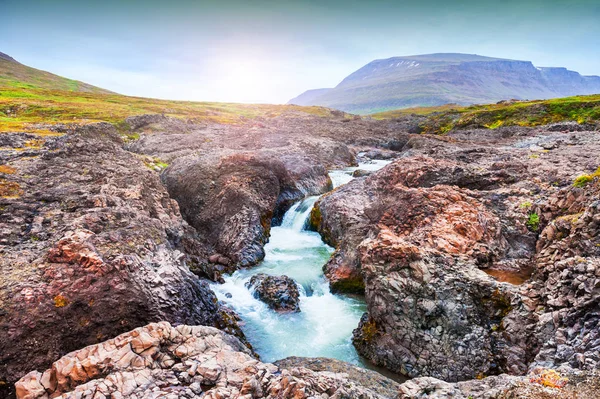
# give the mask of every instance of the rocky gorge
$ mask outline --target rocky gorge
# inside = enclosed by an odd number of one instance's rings
[[[154,114],[128,118],[128,137],[109,124],[51,126],[56,135],[41,138],[21,132],[1,133],[0,265],[3,276],[0,286],[0,393],[20,398],[185,397],[228,398],[439,398],[598,397],[600,244],[600,182],[595,171],[600,165],[600,132],[595,126],[564,123],[532,128],[456,129],[441,137],[413,133],[423,117],[376,121],[334,112],[328,118],[292,112],[270,118],[250,120],[240,125],[199,123]],[[244,321],[216,297],[209,284],[219,284],[228,273],[253,267],[262,261],[270,234],[293,204],[307,197],[323,194],[310,215],[310,225],[335,250],[323,270],[333,292],[365,296],[367,311],[352,336],[355,348],[368,362],[412,379],[401,383],[347,363],[326,359],[290,358],[271,363],[259,360],[244,332]],[[252,284],[276,307],[283,305],[284,314],[297,314],[297,284],[290,278],[265,276]],[[333,190],[328,171],[351,166],[364,157],[394,161],[377,172],[355,172],[354,180]]]

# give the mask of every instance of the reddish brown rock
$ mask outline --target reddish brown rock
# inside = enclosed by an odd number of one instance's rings
[[[53,363],[51,368],[44,372],[32,371],[16,383],[17,399],[39,399],[51,397],[90,399],[115,397],[132,398],[174,397],[181,398],[270,398],[274,399],[344,398],[384,399],[387,387],[374,384],[362,386],[360,381],[345,374],[327,371],[316,372],[299,366],[283,367],[262,363],[251,356],[247,348],[237,339],[211,327],[181,325],[173,328],[169,323],[161,322],[139,328],[102,343],[84,348],[66,355]]]
[[[0,396],[8,395],[6,388],[31,369],[48,367],[51,362],[68,352],[99,342],[152,321],[167,320],[178,323],[217,325],[227,328],[227,319],[222,319],[215,296],[206,284],[189,271],[189,267],[205,256],[192,228],[181,218],[177,203],[168,196],[157,175],[133,155],[123,150],[121,141],[111,128],[101,126],[49,140],[36,156],[23,158],[17,151],[11,161],[17,171],[13,176],[21,182],[24,194],[18,198],[0,198],[0,316]]]

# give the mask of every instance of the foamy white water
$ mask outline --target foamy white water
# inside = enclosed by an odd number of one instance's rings
[[[243,320],[242,328],[248,339],[264,361],[270,362],[290,356],[329,357],[359,364],[359,358],[351,342],[352,331],[356,328],[362,315],[366,310],[366,305],[362,300],[348,296],[331,294],[322,269],[334,250],[324,243],[318,233],[305,230],[305,225],[318,196],[313,196],[298,202],[285,214],[281,226],[272,227],[270,241],[265,247],[266,257],[260,264],[250,269],[240,270],[224,278],[226,283],[211,285],[218,299],[233,308]],[[280,314],[268,308],[266,304],[255,298],[250,290],[244,285],[257,273],[273,275],[287,275],[296,281],[300,288],[300,313],[290,314]],[[390,161],[375,161],[358,166],[330,172],[334,187],[352,181],[352,173],[358,169],[378,170]]]

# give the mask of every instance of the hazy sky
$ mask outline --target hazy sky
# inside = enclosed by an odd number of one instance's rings
[[[346,0],[272,1],[250,0],[241,1],[113,0],[0,0],[0,50],[28,65],[129,95],[174,99],[282,103],[308,89],[334,86],[350,73],[374,59],[396,56],[442,52],[459,52],[533,61],[536,66],[564,66],[585,74],[600,74],[600,0],[466,0],[362,1]]]

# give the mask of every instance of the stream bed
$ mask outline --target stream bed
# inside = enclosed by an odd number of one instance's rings
[[[272,227],[269,241],[265,247],[266,256],[262,262],[254,267],[237,271],[224,277],[225,283],[211,285],[218,298],[236,311],[243,321],[242,328],[247,338],[263,361],[270,362],[290,356],[317,357],[329,357],[360,365],[363,363],[351,342],[352,332],[357,326],[362,315],[366,310],[366,304],[360,298],[330,293],[328,282],[323,274],[322,267],[328,260],[334,249],[324,243],[318,233],[306,230],[305,225],[312,209],[319,196],[312,196],[296,203],[285,213],[281,226]],[[259,273],[274,275],[286,275],[296,281],[300,290],[300,312],[283,314],[273,311],[263,302],[255,298],[246,284],[252,276]],[[334,188],[351,181],[354,170],[379,170],[390,161],[372,161],[358,166],[329,172]]]

